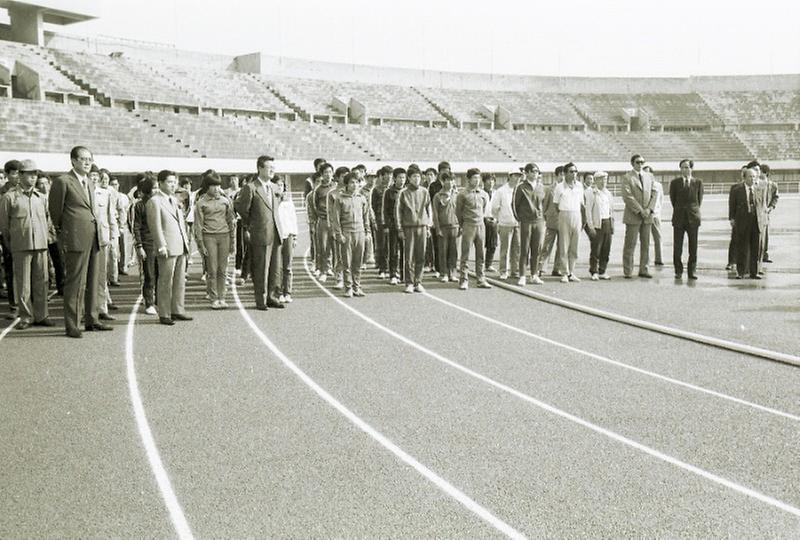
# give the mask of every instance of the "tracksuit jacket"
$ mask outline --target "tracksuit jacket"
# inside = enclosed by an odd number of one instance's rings
[[[427,189],[420,186],[415,187],[408,185],[400,191],[397,198],[395,219],[397,228],[408,227],[431,226],[431,218],[430,197]]]

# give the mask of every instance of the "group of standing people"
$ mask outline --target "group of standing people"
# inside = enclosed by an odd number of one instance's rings
[[[610,279],[608,265],[614,229],[613,197],[607,186],[608,172],[585,173],[581,183],[577,166],[571,162],[556,168],[554,183],[544,186],[539,168],[534,162],[508,172],[506,183],[495,189],[495,176],[473,168],[466,171],[464,187],[458,188],[448,161],[423,171],[414,163],[407,168],[382,167],[374,177],[367,177],[365,166],[335,168],[321,157],[314,162],[316,172],[306,180],[306,202],[314,274],[323,282],[332,277],[347,297],[364,295],[360,273],[372,263],[378,271],[378,276],[394,285],[403,284],[405,293],[424,292],[422,281],[425,267],[443,282],[456,282],[461,290],[469,289],[469,254],[474,252],[474,273],[478,288],[491,288],[485,274],[497,271],[492,265],[499,244],[499,279],[514,279],[518,285],[541,284],[545,269],[555,252],[551,273],[565,283],[581,281],[575,271],[581,230],[590,240],[589,277],[595,281]],[[640,154],[631,157],[631,170],[622,177],[621,188],[624,210],[623,278],[634,278],[634,254],[639,245],[638,277],[650,278],[651,237],[655,240],[655,265],[662,266],[660,213],[665,192]],[[669,195],[673,208],[674,251],[673,258],[676,279],[683,278],[683,242],[688,236],[688,279],[697,280],[697,238],[703,194],[703,181],[693,176],[694,162],[686,158],[679,163],[681,175],[670,182]]]

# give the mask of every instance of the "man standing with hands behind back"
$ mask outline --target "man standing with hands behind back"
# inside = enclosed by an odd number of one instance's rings
[[[276,217],[277,208],[280,201],[276,198],[270,181],[275,171],[273,158],[265,155],[257,157],[257,177],[243,187],[234,204],[236,210],[241,217],[244,230],[250,232],[251,260],[256,307],[257,310],[266,311],[269,307],[281,309],[285,306],[275,297],[270,295],[276,290],[277,280],[280,264],[280,242],[279,223]]]
[[[93,162],[93,156],[89,149],[78,145],[72,149],[70,155],[72,168],[70,172],[55,179],[49,195],[49,208],[51,219],[57,235],[59,247],[64,254],[65,271],[64,292],[64,312],[66,335],[73,338],[81,338],[82,334],[78,326],[82,314],[81,305],[85,314],[85,330],[90,331],[113,331],[112,327],[99,322],[99,313],[97,301],[98,293],[99,234],[97,220],[94,214],[94,183],[89,177]]]
[[[669,193],[670,200],[673,208],[672,223],[674,233],[673,250],[673,262],[675,273],[675,279],[681,279],[683,271],[682,255],[684,235],[688,236],[689,247],[688,268],[688,280],[696,280],[698,232],[701,221],[701,215],[700,208],[704,193],[702,181],[692,176],[694,162],[690,159],[683,159],[680,163],[681,176],[672,180],[670,184]]]

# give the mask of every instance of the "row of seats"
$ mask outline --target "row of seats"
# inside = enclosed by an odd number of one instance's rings
[[[41,89],[46,92],[86,94],[81,88],[50,64],[49,60],[41,48],[7,41],[0,40],[0,61],[12,71],[17,61],[36,72],[39,76]]]
[[[800,124],[800,91],[762,91],[760,92],[720,92],[702,94],[709,105],[719,116],[725,124],[734,126],[745,125],[776,124]]]
[[[654,161],[673,160],[689,155],[699,160],[743,160],[755,157],[766,159],[797,159],[797,150],[800,146],[800,130],[689,131],[610,132],[590,131],[523,131],[480,129],[432,128],[409,125],[366,126],[347,124],[326,124],[242,116],[219,116],[144,110],[130,111],[96,105],[90,106],[65,105],[39,101],[0,98],[0,132],[4,149],[41,152],[65,152],[75,144],[84,143],[100,154],[248,158],[265,152],[286,159],[311,159],[321,154],[351,160],[440,160],[442,156],[459,161],[522,161],[530,159],[545,161],[617,161],[637,152]]]

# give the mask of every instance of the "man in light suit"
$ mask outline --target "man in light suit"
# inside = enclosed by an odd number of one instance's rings
[[[118,220],[115,203],[111,192],[108,188],[109,176],[104,169],[100,170],[93,166],[90,177],[95,183],[94,203],[97,222],[99,251],[98,276],[98,297],[97,301],[99,317],[102,320],[114,320],[113,316],[108,313],[109,309],[114,307],[108,288],[108,262],[111,255],[111,250],[117,241],[118,235]]]
[[[655,180],[652,174],[643,170],[645,160],[640,154],[634,154],[630,161],[633,168],[624,178],[622,182],[622,194],[625,205],[623,217],[623,222],[626,226],[625,237],[623,249],[623,269],[625,279],[632,278],[634,250],[638,239],[640,243],[640,259],[638,276],[645,278],[653,278],[648,270],[650,237],[656,200]]]
[[[280,265],[280,224],[276,217],[279,201],[275,196],[270,180],[274,173],[274,158],[263,155],[257,158],[258,176],[242,188],[234,204],[236,211],[240,215],[244,229],[249,233],[252,271],[256,305],[256,309],[265,311],[270,307],[280,309],[285,308],[272,293],[276,290]]]
[[[66,335],[73,338],[81,338],[82,334],[78,327],[82,314],[81,307],[85,313],[85,331],[105,331],[113,328],[100,322],[97,302],[99,233],[94,207],[94,184],[88,176],[93,163],[92,153],[84,146],[73,147],[70,154],[72,170],[68,173],[56,178],[49,194],[49,208],[51,219],[57,235],[59,247],[64,254],[65,273],[64,292],[64,310]]]
[[[33,161],[26,160],[21,163],[19,184],[0,198],[0,230],[13,254],[15,299],[18,307],[19,322],[15,328],[23,330],[32,324],[36,326],[55,326],[48,318],[47,292],[48,274],[48,217],[46,196],[36,190],[37,168]]]
[[[669,195],[673,210],[671,222],[673,227],[673,262],[675,273],[675,279],[681,279],[684,268],[682,258],[684,235],[688,236],[688,280],[697,280],[696,268],[697,262],[698,230],[701,222],[700,207],[702,203],[704,192],[702,180],[693,177],[693,159],[682,159],[679,164],[681,176],[672,180],[669,187]]]
[[[174,171],[163,170],[158,173],[159,192],[154,192],[146,204],[147,224],[153,238],[154,247],[157,253],[158,276],[157,293],[159,323],[171,326],[177,321],[189,321],[193,318],[186,315],[184,305],[186,260],[188,256],[189,240],[183,211],[175,197],[175,192],[178,185],[178,177]]]

